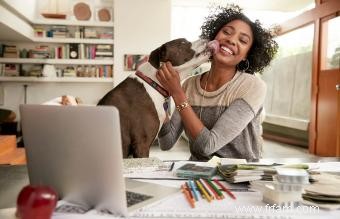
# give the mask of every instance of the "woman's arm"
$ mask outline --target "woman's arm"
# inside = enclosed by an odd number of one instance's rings
[[[229,143],[238,136],[247,126],[255,116],[254,112],[247,102],[242,99],[237,99],[223,112],[214,125],[210,130],[204,127],[197,137],[193,142],[192,147],[200,154],[204,156],[210,155],[216,152]],[[244,142],[239,142],[241,147]]]
[[[164,123],[158,135],[159,144],[162,151],[163,150],[170,150],[174,145],[177,141],[183,131],[183,126],[181,122],[181,119],[178,113],[178,112],[175,111],[172,115],[171,120],[168,119],[168,116],[167,118],[164,122]]]
[[[157,78],[164,87],[170,94],[174,100],[176,106],[177,106],[187,101],[187,98],[182,88],[180,83],[180,79],[178,73],[173,68],[170,62],[166,62],[168,63],[163,64],[159,70],[156,75]],[[182,122],[186,129],[187,133],[191,139],[196,139],[196,138],[202,130],[204,126],[193,110],[190,105],[179,112]]]

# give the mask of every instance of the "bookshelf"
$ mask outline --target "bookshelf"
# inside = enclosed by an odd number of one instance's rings
[[[45,59],[25,58],[0,58],[0,63],[4,63],[23,64],[40,64],[67,65],[113,65],[114,63],[113,59],[63,59]]]
[[[2,76],[4,77],[0,77],[0,82],[61,82],[61,83],[65,82],[69,82],[74,83],[72,82],[81,83],[111,83],[112,85],[112,79],[110,78],[101,78],[81,77],[54,77],[56,78],[48,77],[27,77],[23,76],[19,77],[8,77]]]
[[[102,44],[112,45],[114,52],[113,59],[94,60],[49,59],[7,58],[0,58],[0,64],[7,63],[11,64],[38,65],[49,64],[63,67],[70,63],[74,65],[84,65],[88,64],[94,66],[109,65],[114,68],[113,78],[86,78],[81,77],[73,78],[69,77],[61,78],[29,77],[24,76],[18,77],[0,77],[0,103],[1,107],[15,111],[20,119],[19,104],[26,103],[39,104],[65,94],[79,97],[87,104],[97,104],[99,99],[133,72],[124,70],[124,54],[148,54],[154,49],[163,43],[171,39],[171,0],[149,0],[147,5],[144,1],[128,0],[68,0],[68,10],[66,19],[47,19],[40,16],[40,11],[49,0],[26,0],[24,5],[21,0],[1,0],[0,5],[0,43],[10,43],[22,48],[31,48],[37,45],[59,46],[73,43],[89,45]],[[35,36],[33,26],[41,26],[48,27],[54,25],[63,25],[70,29],[81,26],[97,29],[111,29],[113,33],[112,39],[90,39],[70,37],[61,38],[39,37]],[[85,2],[91,6],[95,15],[96,8],[103,6],[112,8],[112,21],[106,22],[99,22],[94,15],[89,21],[77,21],[72,15],[72,6],[78,2]],[[150,14],[150,5],[159,9]]]
[[[111,78],[113,84],[114,73],[113,48],[114,48],[113,25],[113,1],[105,0],[83,1],[90,6],[92,14],[88,20],[77,20],[74,11],[69,10],[65,19],[56,19],[44,18],[42,15],[45,10],[50,9],[49,1],[37,0],[33,0],[36,4],[35,9],[35,14],[30,21],[30,30],[26,35],[31,36],[26,40],[10,40],[4,41],[0,39],[0,77],[6,77],[10,76],[17,77],[23,77],[20,81],[29,78],[24,76],[43,76],[44,65],[53,65],[57,70],[52,76],[64,77],[64,73],[69,78],[70,75],[66,74],[71,69],[76,73],[71,76],[78,77],[95,77],[88,81],[94,81],[103,77]],[[110,20],[100,21],[95,15],[97,8],[105,8],[112,12]],[[82,68],[88,69],[93,68],[99,69],[95,74],[84,74],[77,71]],[[69,9],[79,2],[70,0],[66,1]],[[77,82],[81,80],[73,80],[73,82]],[[17,29],[18,35],[21,30]],[[41,75],[38,74],[40,68]],[[70,81],[68,79],[60,81]],[[48,82],[51,80],[42,80]]]
[[[33,37],[32,40],[33,42],[48,43],[77,43],[82,44],[80,43],[87,44],[114,44],[114,40],[112,39],[90,39],[72,38],[56,38],[38,37]]]
[[[66,19],[57,19],[43,18],[42,13],[43,7],[49,4],[47,0],[27,0],[24,7],[21,0],[5,0],[0,2],[0,48],[0,80],[0,105],[7,109],[12,109],[17,115],[18,121],[20,118],[19,105],[25,103],[40,104],[62,95],[71,95],[80,98],[84,104],[96,104],[102,96],[114,87],[114,40],[113,5],[115,0],[81,0],[89,5],[92,12],[91,18],[86,21],[78,21],[73,15],[73,5],[79,2],[78,0],[62,0],[69,5]],[[96,9],[102,7],[112,10],[110,21],[101,22],[95,17]],[[9,55],[3,55],[6,51],[4,45],[9,45],[10,49]],[[47,66],[54,66],[47,69],[55,74],[43,74]],[[76,56],[71,57],[71,53],[74,49],[78,52]],[[11,69],[5,75],[4,68]],[[103,55],[97,55],[96,51],[101,51]],[[98,47],[107,47],[103,51]]]
[[[50,19],[35,19],[34,22],[34,24],[39,25],[56,25],[75,26],[80,26],[99,27],[113,27],[115,23],[111,22],[107,22],[91,21],[82,21],[68,20]]]

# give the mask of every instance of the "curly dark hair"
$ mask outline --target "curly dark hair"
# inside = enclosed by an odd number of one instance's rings
[[[256,72],[261,73],[264,69],[270,62],[272,60],[278,49],[278,44],[273,40],[274,35],[270,31],[263,28],[258,20],[252,22],[248,17],[243,14],[242,10],[238,5],[230,4],[225,7],[219,6],[215,7],[212,14],[205,18],[205,21],[201,27],[202,32],[201,33],[200,38],[204,39],[213,40],[221,28],[226,24],[236,19],[241,20],[248,24],[251,28],[254,38],[253,43],[248,53],[247,58],[249,62],[249,68],[247,63],[243,60],[237,65],[237,69],[252,74]]]

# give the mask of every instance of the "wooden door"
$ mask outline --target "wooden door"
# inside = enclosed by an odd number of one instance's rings
[[[320,39],[321,42],[320,47],[320,64],[318,78],[318,102],[316,111],[317,121],[316,127],[317,131],[316,142],[316,154],[320,156],[340,156],[340,80],[340,36],[339,32],[340,22],[340,15],[334,14],[323,19],[321,19],[320,25],[321,32]]]

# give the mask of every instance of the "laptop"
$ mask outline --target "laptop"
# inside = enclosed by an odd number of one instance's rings
[[[49,185],[56,190],[60,198],[68,202],[91,208],[108,211],[112,213],[126,216],[133,211],[179,191],[178,189],[145,182],[136,181],[123,178],[123,164],[119,115],[118,110],[112,106],[64,106],[42,105],[25,104],[20,106],[21,122],[24,142],[26,151],[29,180],[32,185]]]

